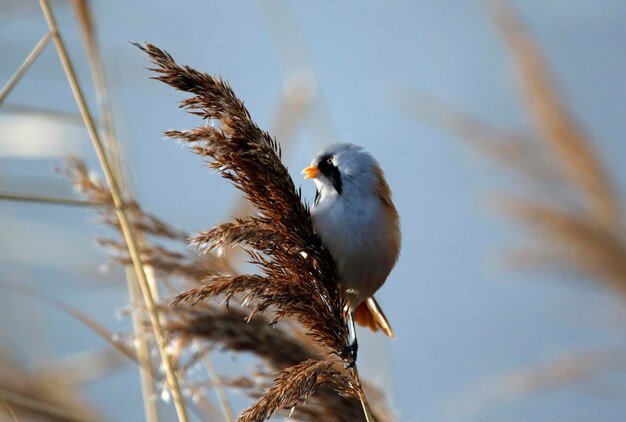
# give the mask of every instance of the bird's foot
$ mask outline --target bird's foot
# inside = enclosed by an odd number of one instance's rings
[[[347,368],[351,368],[355,366],[357,358],[358,346],[358,342],[355,338],[354,341],[349,346],[345,347],[342,351],[342,356],[348,363]]]

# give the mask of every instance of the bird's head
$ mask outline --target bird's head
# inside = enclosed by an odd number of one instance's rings
[[[342,143],[329,146],[316,155],[310,166],[301,171],[305,179],[313,179],[321,196],[363,194],[369,192],[375,192],[379,190],[380,183],[385,183],[379,166],[374,158],[361,147],[353,144]]]

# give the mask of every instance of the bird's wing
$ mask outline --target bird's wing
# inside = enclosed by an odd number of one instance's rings
[[[385,315],[374,297],[372,296],[359,305],[354,312],[354,319],[356,323],[362,326],[365,326],[375,331],[381,330],[389,337],[393,338],[395,335]]]

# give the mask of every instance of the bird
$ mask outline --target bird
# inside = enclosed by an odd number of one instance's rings
[[[302,171],[305,179],[313,179],[316,189],[314,203],[310,211],[314,231],[335,262],[337,270],[338,283],[345,289],[351,317],[357,324],[368,327],[374,331],[380,330],[389,337],[394,337],[394,333],[385,315],[374,297],[374,293],[384,284],[399,257],[401,242],[399,215],[392,201],[391,192],[380,166],[374,157],[360,146],[349,143],[340,143],[328,146],[316,155],[309,166]]]

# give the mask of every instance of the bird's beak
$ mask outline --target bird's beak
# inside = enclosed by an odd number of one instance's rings
[[[304,179],[307,179],[316,178],[317,176],[320,172],[319,168],[316,166],[309,166],[303,170],[301,174],[305,175],[304,176]]]

